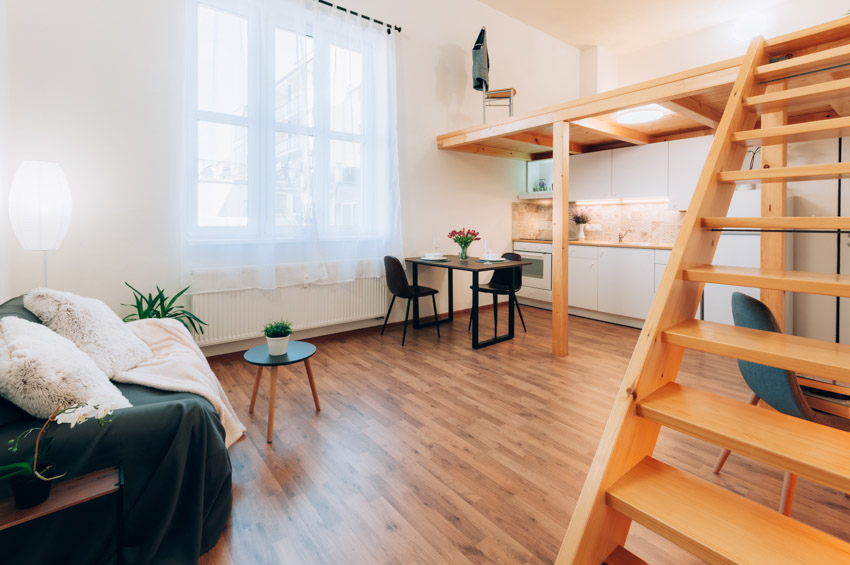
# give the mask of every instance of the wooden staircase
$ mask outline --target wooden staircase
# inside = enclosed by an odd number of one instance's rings
[[[784,204],[767,210],[758,218],[725,218],[736,183],[762,182],[763,194],[785,203],[785,181],[850,178],[850,163],[787,167],[784,162],[786,143],[850,136],[850,118],[823,113],[822,106],[836,100],[850,101],[850,79],[809,80],[811,76],[850,63],[850,17],[837,21],[772,40],[754,39],[745,56],[670,259],[621,386],[559,554],[556,564],[631,564],[644,562],[623,547],[633,519],[710,563],[762,563],[767,564],[850,563],[849,544],[695,476],[651,458],[662,425],[842,491],[850,493],[850,434],[677,384],[675,380],[685,348],[766,364],[850,384],[850,346],[694,320],[705,282],[761,288],[763,300],[774,308],[784,303],[785,291],[850,297],[850,276],[784,270],[784,233],[770,233],[779,230],[850,230],[850,217],[785,217]],[[711,265],[722,229],[763,230],[763,268],[751,269]],[[747,147],[763,145],[766,169],[741,170]],[[811,118],[788,125],[788,113],[810,112]]]

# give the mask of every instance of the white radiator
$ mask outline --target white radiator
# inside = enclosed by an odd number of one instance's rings
[[[203,335],[196,335],[198,345],[205,346],[259,337],[264,326],[270,321],[283,319],[290,320],[293,324],[295,331],[385,316],[389,298],[385,277],[359,279],[348,282],[325,285],[293,286],[271,290],[246,290],[203,293],[192,296],[192,312],[208,324]]]

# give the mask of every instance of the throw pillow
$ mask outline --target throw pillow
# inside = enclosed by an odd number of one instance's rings
[[[124,322],[102,301],[91,298],[86,298],[67,292],[39,288],[32,291],[23,298],[25,307],[38,316],[46,326],[73,342],[82,352],[90,356],[97,366],[111,379],[120,372],[131,369],[153,357],[149,347],[131,332]]]
[[[0,394],[33,416],[40,418],[48,418],[58,406],[68,407],[96,398],[106,402],[112,408],[128,408],[130,404],[117,388],[95,364],[93,360],[82,352],[70,341],[42,325],[14,317],[0,318]]]

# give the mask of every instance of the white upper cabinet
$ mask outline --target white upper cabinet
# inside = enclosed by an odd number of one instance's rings
[[[714,136],[701,136],[669,142],[668,191],[669,200],[668,207],[672,210],[685,211],[691,200],[698,180],[706,161]]]
[[[668,143],[662,142],[638,146],[616,149],[612,151],[612,198],[634,198],[667,197],[668,193]]]
[[[569,166],[569,201],[607,199],[612,198],[611,194],[612,180],[612,151],[599,151],[588,153],[571,155]]]

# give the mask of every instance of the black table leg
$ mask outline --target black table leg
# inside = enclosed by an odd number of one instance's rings
[[[474,349],[479,348],[478,336],[479,326],[478,312],[479,308],[479,273],[476,271],[472,271],[472,308],[471,312],[472,324],[472,344]]]
[[[421,328],[419,321],[419,303],[418,299],[415,299],[413,307],[413,325],[415,329]],[[414,287],[418,286],[418,264],[414,262],[412,265],[413,268],[412,273],[412,283]]]
[[[448,269],[448,317],[443,321],[449,322],[453,320],[453,269]]]
[[[516,269],[512,269],[511,280],[511,286],[509,292],[509,326],[508,333],[480,342],[478,340],[478,271],[473,272],[473,286],[472,329],[472,341],[473,349],[479,349],[485,347],[514,338],[514,312],[513,303],[516,299],[514,290],[515,286]]]

